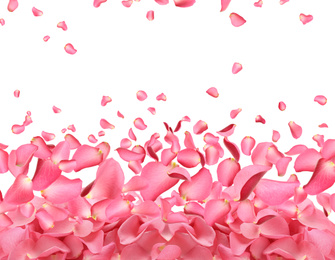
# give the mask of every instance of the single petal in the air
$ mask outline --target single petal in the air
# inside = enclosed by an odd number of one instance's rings
[[[214,87],[209,88],[206,92],[207,94],[215,98],[216,98],[220,95],[219,94],[216,88]]]
[[[292,138],[299,139],[302,134],[302,127],[297,124],[293,121],[291,121],[288,123],[292,136],[294,137]]]
[[[42,16],[43,14],[43,12],[42,11],[37,9],[38,8],[33,7],[32,10],[34,16]]]
[[[243,25],[246,21],[244,18],[239,15],[235,13],[231,13],[229,17],[230,17],[231,22],[234,27],[239,27]]]
[[[145,91],[141,90],[139,90],[136,94],[137,99],[140,101],[145,101],[143,100],[147,99],[147,95]]]
[[[66,44],[64,48],[67,53],[72,55],[76,53],[77,51],[73,46],[71,43],[67,43],[69,44]]]
[[[243,110],[240,108],[233,110],[230,112],[230,117],[233,119]]]
[[[201,120],[199,120],[193,127],[193,132],[198,135],[202,133],[208,129],[208,127],[207,123]]]
[[[262,7],[263,3],[263,2],[264,1],[260,0],[259,1],[254,3],[254,6],[257,7]]]
[[[110,123],[106,120],[105,119],[101,119],[100,122],[100,126],[104,129],[113,129],[116,127]]]
[[[66,21],[62,21],[58,23],[57,26],[57,27],[63,29],[61,30],[65,31],[67,30],[67,26],[65,22]]]
[[[151,10],[147,12],[146,17],[149,21],[153,21],[154,19],[154,12],[155,11]]]
[[[312,21],[313,20],[313,16],[311,15],[304,15],[302,12],[299,16],[299,18],[303,24],[304,25]]]
[[[233,72],[231,73],[236,74],[242,70],[243,68],[241,64],[236,62],[233,64],[232,71]]]
[[[256,124],[257,123],[260,123],[265,124],[266,122],[266,121],[261,115],[257,115],[255,119]]]
[[[101,106],[105,106],[113,100],[108,96],[103,96],[101,102]]]
[[[243,138],[241,142],[241,147],[242,153],[248,156],[252,155],[251,154],[251,152],[254,147],[256,143],[255,139],[254,138],[250,136],[247,136]]]

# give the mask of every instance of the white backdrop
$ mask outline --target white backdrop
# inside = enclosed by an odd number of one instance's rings
[[[56,139],[49,143],[57,143],[64,139],[61,129],[73,123],[77,130],[74,134],[81,142],[88,144],[87,135],[94,134],[100,141],[108,141],[112,148],[111,156],[118,157],[114,150],[118,147],[121,139],[128,136],[128,130],[131,126],[138,138],[137,144],[143,144],[155,132],[165,135],[164,121],[174,127],[185,114],[191,118],[191,123],[184,122],[178,135],[182,144],[185,130],[191,131],[194,124],[201,119],[208,123],[210,132],[214,133],[232,123],[237,125],[234,135],[229,139],[239,145],[242,138],[247,135],[253,136],[257,142],[270,141],[274,129],[280,132],[282,138],[276,143],[280,151],[285,152],[295,144],[305,144],[310,147],[318,148],[311,136],[322,133],[326,138],[335,138],[334,129],[335,125],[334,64],[335,54],[334,19],[335,1],[328,0],[293,0],[281,6],[278,1],[265,0],[262,8],[254,7],[251,0],[233,0],[227,10],[220,13],[220,0],[198,0],[191,8],[177,8],[172,1],[166,6],[160,6],[152,0],[135,1],[129,9],[122,6],[121,1],[109,0],[98,8],[93,8],[93,0],[59,0],[55,1],[37,0],[20,0],[18,9],[11,13],[7,11],[7,1],[1,0],[0,5],[0,18],[5,19],[6,24],[0,27],[0,142],[9,145],[8,151],[28,142],[43,131],[55,133]],[[31,111],[33,123],[20,135],[14,135],[11,131],[12,124],[22,124],[27,111]],[[76,173],[64,174],[71,178],[81,178],[86,185],[94,178],[96,167]],[[296,141],[291,135],[287,122],[292,120],[303,127],[303,136]],[[232,11],[244,17],[247,22],[239,28],[231,26],[229,16]],[[9,173],[0,175],[0,188],[4,194],[15,178]],[[98,138],[98,133],[101,129],[99,122],[102,117],[117,127],[113,130],[105,130],[106,136]],[[144,131],[134,129],[133,120],[137,117],[142,117],[148,128]],[[300,13],[313,15],[314,20],[304,26],[299,19]],[[216,87],[221,95],[216,100],[205,93],[209,87]],[[322,106],[313,101],[314,97],[321,94],[328,98],[328,104]],[[71,43],[78,52],[74,55],[69,55],[63,50],[66,43]],[[234,62],[242,63],[243,70],[234,76],[231,71]],[[136,99],[137,90],[147,91],[148,99],[142,102]],[[309,180],[311,173],[298,173],[302,186]],[[230,110],[242,107],[242,112],[233,120],[229,117]],[[110,96],[113,101],[103,108],[100,104],[103,95]],[[44,11],[43,17],[35,17],[32,13],[32,6]],[[155,10],[155,20],[150,22],[145,18],[148,10]],[[255,123],[255,117],[260,114],[265,118],[266,124]],[[67,32],[57,27],[59,21],[65,21],[68,27]],[[168,97],[166,102],[156,100],[156,96],[163,92]],[[278,109],[278,101],[284,101],[288,108],[283,112]],[[128,180],[132,175],[125,162],[122,166]],[[269,178],[277,178],[275,168],[265,175]],[[241,166],[250,165],[250,158],[243,156]],[[202,137],[194,137],[197,146],[203,148]],[[52,109],[53,104],[63,110],[60,114],[54,114]],[[33,176],[36,160],[32,161],[29,176]],[[153,115],[146,109],[151,106],[156,108],[157,114]],[[15,89],[21,90],[21,97],[15,98],[13,94]],[[119,109],[126,119],[118,118],[116,114]],[[322,123],[328,123],[329,129],[317,127]],[[51,36],[47,43],[42,40],[45,35]],[[212,171],[215,180],[217,171],[215,166]],[[226,149],[224,158],[232,156]],[[284,180],[293,172],[291,167]],[[333,193],[335,189],[331,189],[327,191]]]

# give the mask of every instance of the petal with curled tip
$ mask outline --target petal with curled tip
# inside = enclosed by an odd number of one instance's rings
[[[320,158],[322,157],[320,153],[314,149],[312,147],[311,149],[307,149],[298,156],[295,161],[294,168],[296,172],[306,171],[310,171],[313,172]]]
[[[216,133],[221,134],[219,135],[227,137],[233,134],[236,126],[235,124],[231,124],[229,125]]]
[[[116,150],[121,158],[126,161],[128,162],[132,161],[143,160],[145,156],[145,154],[141,153],[134,152],[124,148],[117,148]]]
[[[30,201],[34,198],[33,189],[33,184],[31,180],[26,175],[22,174],[21,174],[16,177],[16,178],[14,182],[10,187],[6,193],[4,197],[4,201],[8,202],[7,203],[19,205]]]
[[[256,143],[254,138],[250,136],[247,136],[243,138],[241,142],[241,147],[242,153],[248,156],[252,155],[251,154],[251,152],[254,147]]]
[[[93,134],[89,135],[88,138],[89,142],[94,143],[96,143],[98,141]]]
[[[218,179],[221,183],[223,186],[230,187],[233,183],[233,181],[236,175],[240,170],[240,166],[238,162],[234,159],[232,158],[227,158],[220,163],[217,168],[217,173]]]
[[[53,140],[55,138],[55,134],[46,132],[44,131],[43,130],[41,134],[44,139],[44,140],[49,141]]]
[[[101,102],[101,106],[105,106],[113,100],[108,96],[103,96]]]
[[[234,27],[239,27],[243,25],[246,21],[244,18],[239,15],[235,13],[231,13],[229,17],[230,17],[231,22]]]
[[[271,163],[274,164],[276,164],[278,160],[282,158],[283,157],[285,156],[279,151],[278,150],[276,146],[274,145],[272,145],[268,147],[265,158]]]
[[[223,142],[224,140],[224,144],[229,151],[232,155],[236,161],[239,161],[240,157],[240,152],[238,146],[234,143],[229,141],[227,137],[225,135]]]
[[[291,162],[292,158],[290,157],[283,157],[281,158],[277,161],[275,165],[278,173],[278,176],[284,176],[286,172],[288,165]]]
[[[214,87],[209,88],[206,92],[207,94],[215,98],[216,98],[220,95],[219,94],[216,88]]]
[[[110,147],[109,143],[105,142],[103,142],[98,145],[94,147],[99,148],[102,153],[103,157],[103,161],[107,158],[110,152]]]
[[[75,160],[77,164],[75,169],[75,173],[85,168],[87,168],[95,166],[101,163],[103,159],[103,155],[102,151],[98,148],[93,147],[86,145],[82,145],[77,149],[72,158],[72,160]]]
[[[138,161],[130,161],[128,164],[128,168],[132,170],[135,174],[139,174],[142,170],[142,166],[140,162]]]
[[[161,101],[166,101],[167,99],[164,93],[159,94],[156,98],[156,100]]]
[[[38,8],[33,7],[32,9],[33,15],[37,17],[38,16],[42,16],[43,14],[43,12],[42,11],[37,9]]]
[[[185,167],[190,168],[196,167],[200,162],[200,157],[199,155],[195,150],[187,148],[178,152],[177,157],[177,161],[182,165]]]
[[[266,122],[266,121],[261,115],[257,115],[255,119],[256,124],[257,123],[260,123],[265,124]]]
[[[200,120],[193,126],[193,130],[194,134],[198,134],[197,135],[201,134],[208,129],[208,127],[207,123],[201,120]]]
[[[301,126],[297,125],[294,121],[290,121],[288,124],[292,135],[294,137],[292,138],[298,139],[302,134],[302,130]]]
[[[137,139],[132,129],[133,128],[130,128],[128,134],[129,138],[132,140],[136,141]]]
[[[191,181],[191,178],[189,172],[185,169],[181,167],[177,167],[173,168],[170,172],[169,170],[168,175],[172,178],[176,178],[178,179]]]
[[[12,127],[12,131],[14,134],[18,134],[22,133],[25,129],[25,126],[24,125],[20,125],[14,124]]]
[[[288,0],[280,0],[280,5],[282,5],[290,1]]]
[[[165,166],[169,165],[172,161],[177,155],[177,154],[172,152],[171,149],[164,149],[161,154],[161,161]]]
[[[233,110],[230,112],[230,117],[233,119],[237,117],[237,115],[243,110],[240,108]]]
[[[212,199],[206,203],[204,213],[204,218],[208,225],[211,226],[217,221],[227,215],[231,208],[229,203],[227,200],[219,199]]]
[[[174,0],[175,5],[178,7],[189,7],[193,5],[196,1],[194,0]]]
[[[39,148],[35,145],[31,144],[24,144],[26,145],[21,145],[16,151],[16,166],[20,167],[24,167],[25,165],[29,164],[34,154],[37,150]]]

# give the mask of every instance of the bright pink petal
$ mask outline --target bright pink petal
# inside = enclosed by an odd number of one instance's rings
[[[278,131],[274,130],[273,131],[272,140],[273,142],[277,142],[280,138],[280,133]]]
[[[259,224],[261,234],[266,237],[269,238],[276,239],[284,237],[290,236],[290,234],[289,227],[287,222],[284,218],[280,216],[276,216],[264,222],[260,225]]]
[[[46,141],[50,141],[54,139],[55,138],[55,134],[42,131],[41,136],[42,134],[42,136]]]
[[[260,0],[259,1],[254,3],[254,6],[257,7],[262,7],[263,3],[263,2],[264,1]]]
[[[296,145],[292,147],[289,151],[284,154],[289,155],[291,155],[289,156],[300,154],[304,152],[304,151],[308,149],[305,145]]]
[[[64,160],[60,161],[58,166],[60,170],[65,171],[63,172],[69,173],[73,171],[76,167],[76,165],[77,165],[75,160]]]
[[[308,194],[306,193],[302,187],[296,187],[294,197],[294,201],[296,204],[300,204],[301,203],[306,199]]]
[[[67,53],[72,55],[76,53],[77,52],[76,48],[75,50],[73,46],[71,43],[67,43],[69,44],[66,44],[64,48]]]
[[[8,157],[9,157],[7,152],[1,149],[0,150],[0,173],[6,173],[8,170]]]
[[[325,96],[321,95],[317,95],[314,99],[314,101],[319,103],[321,105],[325,105],[327,102],[327,98]]]
[[[316,144],[320,147],[323,147],[324,143],[324,135],[321,135],[318,134],[314,135],[312,139],[318,143]]]
[[[166,246],[165,246],[157,257],[156,259],[158,260],[175,259],[179,258],[182,252],[181,248],[179,246],[175,245],[168,245]]]
[[[70,147],[67,141],[63,141],[59,143],[58,143],[52,152],[52,154],[50,158],[51,160],[54,164],[58,164],[61,160],[68,160],[70,155]]]
[[[313,16],[311,15],[305,15],[301,13],[299,17],[299,18],[304,25],[312,21],[313,20]]]
[[[282,5],[290,1],[288,0],[280,0],[280,4]]]
[[[100,126],[104,129],[114,129],[115,127],[114,125],[110,124],[107,120],[103,119],[101,119],[100,122]]]
[[[251,157],[252,161],[254,165],[263,165],[272,166],[272,163],[268,161],[266,157],[268,152],[268,148],[275,145],[272,144],[274,143],[268,142],[261,142],[263,143],[259,143],[253,151]]]
[[[182,165],[185,167],[190,168],[196,167],[200,162],[200,157],[198,153],[195,150],[187,148],[185,149],[180,151],[177,155],[177,161]]]
[[[63,133],[64,133],[68,130],[65,128],[64,128],[60,131]]]
[[[14,93],[14,95],[17,99],[20,95],[20,90],[15,90]],[[3,25],[2,22],[1,24]]]
[[[208,129],[208,127],[207,123],[201,120],[199,120],[193,127],[193,132],[198,135],[201,134]]]
[[[136,141],[137,139],[131,127],[128,132],[128,135],[130,139]]]
[[[23,125],[18,125],[16,124],[12,126],[12,132],[15,134],[19,134],[23,132],[25,130],[25,126]]]
[[[232,119],[236,118],[236,116],[243,110],[240,108],[233,110],[230,112],[230,116]]]
[[[296,159],[295,161],[294,168],[296,172],[306,171],[310,171],[313,172],[318,162],[321,157],[321,154],[314,149],[307,149],[299,155]]]
[[[46,159],[50,157],[52,153],[49,148],[41,137],[37,136],[31,140],[31,144],[32,144],[38,147],[37,151],[34,152],[34,156],[41,159]]]
[[[230,17],[231,22],[234,27],[239,27],[243,25],[246,21],[244,18],[239,15],[235,13],[231,13],[229,17]]]
[[[328,139],[323,145],[323,146],[321,150],[321,154],[323,158],[328,159],[329,159],[335,156],[335,139]]]
[[[235,124],[231,124],[229,125],[216,133],[221,134],[219,135],[227,137],[233,134],[236,126]]]
[[[209,88],[206,92],[207,94],[215,98],[216,98],[220,95],[219,94],[216,88],[214,87]]]
[[[255,208],[253,204],[249,199],[242,201],[238,204],[237,213],[238,218],[243,222],[247,223],[251,223],[255,222],[256,218],[255,212]]]
[[[22,174],[21,174],[16,177],[16,178],[14,182],[5,194],[4,199],[7,203],[19,205],[30,201],[34,198],[33,189],[33,184],[31,180],[26,175]]]
[[[191,121],[191,120],[188,116],[184,116],[182,119],[182,121],[192,122]]]
[[[94,143],[96,143],[98,141],[93,134],[89,135],[88,138],[89,142]]]
[[[161,101],[166,101],[167,99],[164,93],[162,93],[156,97],[156,100],[160,101],[163,100]]]
[[[160,5],[165,5],[169,3],[169,0],[156,0],[154,1]]]
[[[333,185],[335,181],[335,163],[329,160],[328,161],[322,158],[318,162],[316,166],[315,170],[310,180],[304,187],[305,192],[311,195],[315,195],[327,189]]]
[[[185,134],[184,144],[186,148],[192,149],[196,149],[192,136],[190,132],[186,131]]]
[[[106,209],[106,217],[109,219],[116,218],[120,218],[129,216],[131,212],[131,208],[129,202],[120,198],[117,198],[112,200],[111,199],[110,203]]]
[[[280,152],[278,150],[276,146],[274,145],[272,145],[268,147],[265,158],[266,158],[266,160],[273,164],[276,164],[278,160],[279,160],[285,156]]]
[[[42,235],[36,242],[35,246],[30,250],[28,254],[26,254],[30,257],[27,259],[38,259],[52,255],[54,253],[59,251],[64,253],[68,253],[71,251],[70,250],[62,241],[57,238],[50,236],[46,235]]]
[[[69,143],[70,147],[70,149],[76,149],[80,147],[81,145],[79,141],[72,135],[70,134],[68,134],[64,136],[65,141],[67,141]]]
[[[286,104],[285,103],[281,101],[282,102],[279,102],[278,106],[279,110],[284,111],[286,108]]]
[[[178,166],[172,169],[172,170],[168,172],[169,176],[173,178],[177,178],[178,179],[191,181],[191,179],[190,175],[187,170],[181,167],[178,167]]]
[[[105,132],[103,131],[99,131],[98,134],[99,137],[105,136]]]
[[[209,165],[213,165],[217,164],[217,163],[219,159],[219,152],[214,146],[210,146],[205,150],[206,160],[206,164]]]
[[[138,100],[141,101],[145,101],[143,100],[147,99],[147,95],[145,91],[139,90],[136,94]]]
[[[248,156],[252,155],[251,154],[251,152],[254,147],[256,143],[254,138],[250,136],[247,136],[243,138],[241,142],[241,147],[242,153]]]
[[[240,157],[240,152],[238,146],[234,143],[230,142],[226,136],[225,135],[223,142],[224,140],[224,144],[229,151],[232,155],[236,161],[239,161]]]
[[[206,133],[204,136],[204,140],[206,144],[213,145],[217,144],[219,141],[219,137],[215,136],[214,135],[210,133]]]
[[[193,5],[196,1],[194,0],[174,0],[175,5],[178,7],[189,7]]]
[[[124,148],[118,148],[116,150],[121,158],[126,161],[128,162],[132,161],[143,160],[145,156],[145,154],[141,153],[134,152],[126,149]]]
[[[253,223],[242,223],[240,227],[241,231],[241,233],[245,238],[250,239],[254,239],[258,238],[260,234],[260,227]]]
[[[137,129],[141,130],[145,130],[147,127],[148,126],[144,123],[143,119],[139,118],[136,118],[134,121],[134,125]]]
[[[149,21],[153,21],[154,19],[154,12],[155,11],[151,10],[147,12],[146,17]]]
[[[7,8],[9,12],[11,12],[15,11],[18,6],[18,1],[16,0],[9,0],[9,2]]]
[[[105,106],[113,100],[108,96],[103,96],[101,102],[101,106]]]
[[[47,35],[43,37],[43,39],[46,43],[50,38],[50,36]]]
[[[291,133],[294,138],[297,139],[302,135],[302,130],[301,126],[297,125],[294,121],[290,121],[288,124],[290,128]]]
[[[124,185],[122,191],[124,193],[131,191],[137,191],[145,189],[148,185],[148,181],[144,178],[140,176],[134,176],[125,184]]]
[[[233,64],[232,71],[233,72],[231,73],[236,74],[242,70],[243,68],[241,64],[236,62]]]
[[[266,122],[266,121],[261,115],[257,115],[255,119],[256,124],[257,123],[260,123],[265,124]]]
[[[323,123],[318,126],[321,128],[328,128],[328,125],[325,123]]]
[[[212,199],[206,203],[204,214],[204,218],[208,225],[211,226],[217,221],[227,215],[231,208],[229,203],[227,200],[219,199]]]
[[[133,1],[134,0],[125,0],[127,1],[122,1],[122,5],[128,8],[132,5]]]
[[[42,16],[43,14],[43,12],[42,11],[37,9],[34,7],[32,9],[33,15],[37,17],[38,16]]]
[[[77,131],[76,130],[75,126],[72,124],[73,125],[69,125],[67,128],[67,129],[72,131],[73,132]]]
[[[67,30],[67,26],[65,22],[66,21],[62,21],[58,23],[57,26],[57,27],[63,29],[61,30],[65,31]]]
[[[221,12],[225,11],[228,7],[231,1],[232,0],[221,0],[221,8],[220,12]]]
[[[82,145],[77,149],[72,158],[72,159],[76,161],[77,165],[76,164],[75,172],[77,172],[83,169],[84,168],[95,166],[101,163],[103,159],[103,155],[100,149],[86,145]]]
[[[124,115],[118,111],[117,114],[118,117],[123,118],[124,118]]]
[[[46,231],[53,228],[54,226],[54,221],[52,216],[44,210],[42,209],[36,213],[36,219],[38,220],[39,224],[39,226],[44,230],[42,231]]]
[[[238,162],[234,159],[232,158],[227,158],[220,163],[217,168],[217,173],[218,179],[221,183],[223,186],[230,187],[233,183],[233,181],[236,175],[240,170],[240,166]]]
[[[277,161],[275,165],[278,173],[278,176],[284,176],[286,172],[288,165],[291,162],[292,158],[290,157],[283,157],[281,158]]]
[[[252,243],[254,239],[249,239],[245,238],[242,234],[238,234],[234,232],[231,232],[229,235],[230,247],[234,255],[240,255],[245,252],[248,246]]]
[[[155,115],[156,113],[156,111],[154,107],[149,107],[148,110],[152,115]]]

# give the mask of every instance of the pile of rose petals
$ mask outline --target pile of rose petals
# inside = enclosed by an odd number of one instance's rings
[[[243,138],[240,147],[227,139],[235,124],[218,132],[223,138],[208,132],[202,136],[205,144],[202,152],[195,144],[191,132],[185,132],[182,142],[166,123],[167,132],[162,140],[157,132],[143,145],[126,146],[116,148],[119,158],[108,158],[110,147],[106,141],[95,146],[83,145],[71,134],[66,134],[64,140],[55,145],[47,145],[42,137],[36,136],[29,142],[7,153],[5,145],[0,148],[0,172],[13,175],[15,179],[8,191],[0,196],[0,259],[18,260],[27,259],[120,259],[234,259],[335,259],[335,226],[327,217],[335,207],[335,194],[322,193],[335,183],[335,140],[325,140],[319,151],[302,145],[297,145],[284,154],[271,142],[256,143],[252,136]],[[283,177],[290,162],[297,173],[304,171],[314,172],[310,181],[302,188],[296,174],[284,177],[288,181],[277,181],[262,177],[273,167]],[[84,188],[79,178],[69,179],[61,173],[77,172],[98,165],[95,180]],[[128,161],[128,166],[135,174],[126,184],[120,160]],[[240,156],[251,156],[252,165],[243,166],[239,164]],[[307,195],[315,195],[324,212],[316,208]],[[34,168],[33,179],[26,177],[29,169]],[[225,150],[230,152],[234,158],[223,158]],[[216,164],[216,172],[210,172],[208,167]],[[31,163],[33,157],[39,158],[36,166]],[[168,198],[161,195],[167,191],[171,192]],[[35,196],[33,191],[40,191],[42,196]],[[191,175],[191,168],[195,168],[195,174]],[[218,181],[212,181],[216,173]]]

